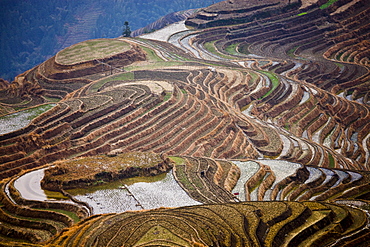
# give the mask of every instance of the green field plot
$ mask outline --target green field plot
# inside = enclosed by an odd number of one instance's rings
[[[93,84],[91,85],[90,90],[92,92],[96,92],[106,83],[112,81],[129,80],[133,80],[134,78],[134,74],[131,72],[127,73],[123,73],[108,77],[97,81]]]
[[[320,6],[320,9],[326,9],[327,8],[331,5],[337,1],[339,0],[328,0],[326,3]]]
[[[226,47],[225,50],[226,51],[230,54],[235,55],[239,55],[239,52],[238,54],[237,49],[238,43],[234,43],[236,44],[232,44]]]
[[[267,75],[270,80],[272,84],[272,88],[267,92],[267,94],[262,97],[262,99],[268,96],[269,95],[275,90],[279,83],[279,81],[278,77],[274,74],[270,72],[264,71],[260,71],[261,73]]]
[[[164,60],[158,56],[153,49],[148,48],[143,46],[140,47],[147,53],[148,59],[149,61],[156,62],[160,62]]]
[[[57,54],[56,58],[56,62],[65,65],[69,65],[76,64],[96,59],[100,59],[111,56],[121,53],[130,49],[130,45],[126,42],[112,39],[101,39],[97,40],[90,40],[76,44],[63,50]]]
[[[204,44],[204,48],[208,51],[222,58],[229,59],[233,59],[233,57],[225,55],[219,52],[216,48],[214,44],[217,41],[210,41],[212,42],[207,42]],[[227,50],[228,52],[231,50]],[[232,46],[231,51],[233,48]]]

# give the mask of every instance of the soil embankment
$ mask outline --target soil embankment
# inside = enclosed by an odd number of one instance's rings
[[[172,165],[169,159],[158,154],[150,153],[131,152],[127,153],[114,155],[100,155],[92,157],[86,157],[63,162],[59,162],[54,166],[46,170],[45,171],[45,175],[40,185],[45,189],[49,190],[56,191],[85,187],[137,176],[154,176],[166,172],[172,168]]]

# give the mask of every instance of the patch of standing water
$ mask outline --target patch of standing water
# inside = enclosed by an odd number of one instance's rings
[[[309,177],[305,182],[305,184],[308,184],[318,179],[322,174],[321,170],[318,169],[313,167],[306,167],[310,174],[309,173]]]
[[[45,168],[29,172],[23,175],[14,181],[14,186],[18,191],[23,198],[27,200],[43,201],[47,201],[59,199],[67,199],[62,201],[65,202],[72,203],[72,201],[68,201],[68,199],[58,192],[47,192],[42,189],[40,182],[44,176],[44,172]],[[56,196],[54,198],[48,197],[50,195]]]
[[[295,63],[295,66],[292,68],[288,70],[283,72],[282,75],[286,76],[288,72],[293,71],[302,66],[302,63]]]
[[[265,57],[254,54],[247,54],[247,56],[254,58],[263,58]]]
[[[194,37],[196,36],[194,35],[189,35],[185,37],[181,39],[180,38],[180,43],[191,53],[195,55],[197,58],[202,59],[202,58],[198,50],[197,50],[192,46],[190,44],[190,40]]]
[[[183,48],[180,44],[179,42],[182,37],[186,36],[186,35],[191,33],[195,31],[189,30],[186,31],[183,31],[176,33],[173,34],[169,37],[168,42],[180,48]]]
[[[237,62],[242,66],[247,68],[251,68],[252,64],[256,62],[256,60],[245,60],[247,61]]]
[[[247,116],[251,118],[255,118],[255,117],[251,115],[251,112],[253,108],[253,104],[250,104],[250,106],[248,106],[248,108],[241,112],[246,116]]]
[[[48,105],[43,105],[28,109],[0,117],[0,135],[12,132],[25,127],[31,122],[31,120],[55,106],[57,104],[46,104]]]
[[[310,94],[306,91],[304,91],[304,94],[299,104],[300,105],[308,101],[310,97]]]
[[[245,201],[245,183],[258,171],[259,167],[260,167],[258,163],[253,161],[245,161],[247,162],[239,161],[232,161],[233,163],[239,167],[241,173],[238,181],[232,192],[239,200],[244,201]]]
[[[287,177],[288,177],[296,173],[296,172],[301,166],[300,164],[287,161],[283,160],[259,160],[260,164],[268,165],[274,173],[275,177],[275,181],[271,187],[272,188],[273,188],[281,181]],[[264,200],[270,200],[271,189],[270,189],[266,192]]]
[[[339,176],[338,181],[331,187],[335,187],[341,184],[342,182],[343,181],[349,177],[349,174],[343,171],[339,170],[335,170],[336,174],[338,174],[338,178]]]
[[[162,41],[168,41],[168,40],[172,34],[183,31],[188,30],[188,29],[185,25],[185,21],[179,21],[181,22],[174,23],[167,26],[163,28],[148,34],[140,35],[139,37],[147,39],[150,39]]]
[[[126,179],[108,184],[109,188],[104,188],[104,186],[100,186],[95,188],[72,190],[67,191],[72,194],[76,199],[88,203],[93,209],[93,214],[112,213],[117,213],[131,210],[152,209],[162,207],[177,207],[195,205],[201,204],[189,197],[176,181],[171,171],[166,174],[164,174],[153,177],[136,178]]]
[[[27,173],[16,180],[14,182],[14,186],[19,192],[23,198],[27,200],[31,200],[44,201],[48,199],[44,191],[41,187],[40,182],[44,176],[44,169],[41,169],[33,171]]]
[[[293,175],[302,165],[300,164],[287,161],[283,160],[257,160],[261,163],[265,165],[268,165],[274,173],[276,178],[275,183],[275,184],[279,182],[289,176]]]
[[[135,183],[128,186],[129,189],[141,203],[145,209],[151,209],[161,207],[177,207],[184,206],[197,205],[202,204],[189,197],[187,193],[182,189],[175,179],[172,172],[169,172],[164,179],[153,183]]]
[[[353,182],[361,179],[362,177],[362,175],[358,173],[350,171],[347,171],[347,173],[351,175],[351,182]]]
[[[323,184],[327,184],[334,176],[336,174],[332,171],[328,169],[322,168],[321,167],[321,171],[323,171],[323,172],[326,176],[325,180],[321,183]]]

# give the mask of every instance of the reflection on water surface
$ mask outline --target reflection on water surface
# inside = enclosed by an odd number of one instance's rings
[[[161,207],[177,207],[195,205],[201,204],[200,203],[190,198],[186,193],[179,185],[173,177],[172,170],[170,172],[156,176],[150,177],[138,177],[126,179],[106,184],[100,186],[96,186],[84,189],[67,190],[77,199],[86,202],[93,208],[95,214],[124,212],[125,211],[132,210],[151,209]]]

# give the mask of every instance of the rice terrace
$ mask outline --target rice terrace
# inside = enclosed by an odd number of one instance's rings
[[[226,0],[196,11],[184,20],[167,26],[163,29],[139,36],[89,40],[70,46],[39,65],[17,76],[11,84],[0,79],[0,246],[265,246],[314,246],[351,247],[370,246],[370,18],[370,2],[366,0]]]

